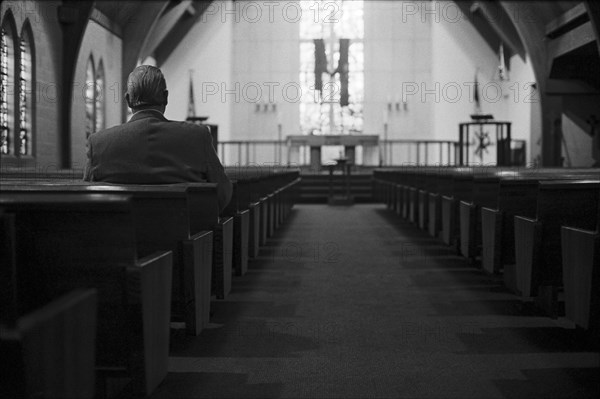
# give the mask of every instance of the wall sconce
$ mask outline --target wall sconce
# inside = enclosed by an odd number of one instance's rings
[[[407,101],[405,100],[402,101],[403,105],[403,108],[406,112],[407,110]]]
[[[400,112],[402,109],[407,110],[407,104],[405,100],[402,102],[399,96],[394,102],[391,98],[391,96],[387,96],[387,109],[390,113],[395,110],[396,112]]]
[[[272,112],[276,112],[277,110],[277,104],[275,103],[273,103],[271,104]]]

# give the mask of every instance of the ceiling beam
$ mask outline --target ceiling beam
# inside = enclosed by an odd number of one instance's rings
[[[597,95],[600,93],[596,89],[582,81],[578,80],[570,79],[547,79],[546,93],[550,95]]]
[[[146,43],[140,54],[140,58],[143,59],[152,54],[174,27],[186,13],[190,15],[195,15],[195,10],[192,4],[192,0],[185,0],[172,8],[163,15],[161,15],[154,28],[147,37]]]
[[[546,37],[554,38],[562,34],[578,25],[589,20],[589,19],[585,5],[583,2],[576,5],[545,25]]]
[[[585,6],[596,36],[596,43],[600,54],[600,3],[596,0],[592,0],[590,1],[585,1]]]
[[[518,54],[523,61],[525,60],[525,49],[517,31],[509,17],[498,2],[483,1],[476,3],[481,12],[495,32],[510,49],[513,54]]]
[[[554,59],[566,54],[583,46],[596,41],[595,31],[589,21],[567,32],[562,35],[550,40],[547,44],[548,53],[550,62]]]
[[[117,36],[117,37],[122,38],[122,30],[120,26],[109,18],[109,17],[97,8],[94,7],[91,12],[90,19],[94,21],[109,31]]]

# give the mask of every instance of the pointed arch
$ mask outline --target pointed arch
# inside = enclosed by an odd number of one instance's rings
[[[96,95],[95,91],[96,81],[95,83],[96,75],[93,55],[90,54],[86,66],[85,81],[86,79],[84,95],[86,118],[85,129],[86,139],[91,134],[95,132],[96,123],[95,106],[95,101]]]
[[[105,75],[103,63],[101,58],[96,69],[95,80],[95,124],[95,132],[105,129],[105,122],[106,118],[105,109]]]
[[[17,101],[15,88],[17,65],[16,52],[18,39],[15,21],[10,8],[2,18],[0,44],[1,59],[0,66],[0,78],[1,82],[0,97],[0,154],[5,155],[15,155],[15,142],[14,137],[16,129]]]
[[[19,122],[18,138],[16,144],[18,156],[34,156],[35,126],[35,102],[33,98],[35,91],[35,46],[30,22],[27,18],[22,26],[19,44],[19,100]]]

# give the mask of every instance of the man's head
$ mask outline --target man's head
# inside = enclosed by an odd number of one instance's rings
[[[135,68],[129,75],[127,83],[127,91],[125,95],[125,99],[128,105],[134,112],[145,109],[155,109],[164,112],[167,104],[168,92],[166,88],[166,82],[162,73],[159,68],[147,65],[142,65]]]

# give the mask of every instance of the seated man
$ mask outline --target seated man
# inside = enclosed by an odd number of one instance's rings
[[[134,114],[128,122],[90,135],[87,148],[87,163],[84,174],[84,180],[90,181],[129,184],[162,184],[188,182],[211,182],[218,183],[218,194],[220,210],[224,208],[231,199],[232,186],[215,151],[208,126],[201,126],[185,122],[169,121],[163,116],[167,103],[168,93],[164,77],[159,68],[143,65],[133,69],[128,78],[128,88],[124,98]]]

